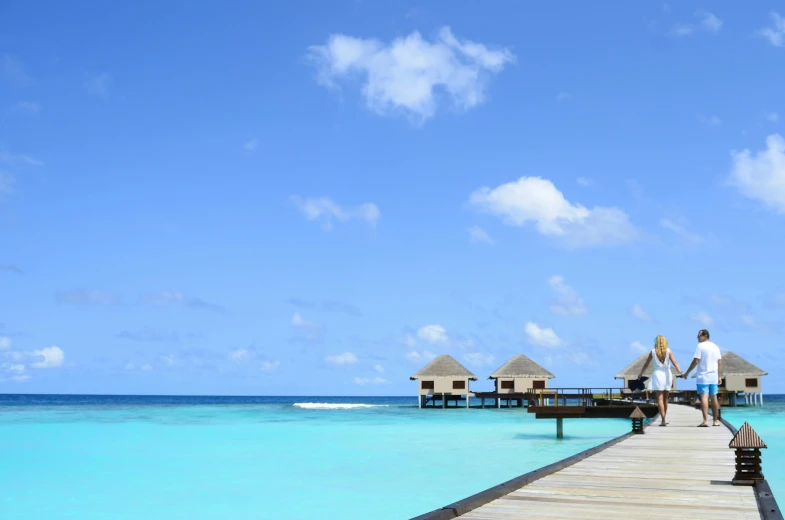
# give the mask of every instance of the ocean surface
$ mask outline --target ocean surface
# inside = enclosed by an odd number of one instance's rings
[[[221,519],[406,519],[442,506],[625,433],[630,429],[628,420],[565,420],[563,440],[555,440],[555,421],[536,420],[523,409],[416,409],[416,398],[363,397],[201,397],[0,395],[0,519],[7,520]],[[785,440],[785,399],[768,395],[763,409],[725,409],[724,416],[738,426],[747,419],[771,447],[764,455],[764,471],[777,496],[785,498]]]

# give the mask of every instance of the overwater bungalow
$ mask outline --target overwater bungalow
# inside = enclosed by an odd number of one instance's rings
[[[418,407],[422,407],[431,402],[435,407],[435,401],[440,400],[442,407],[446,407],[448,401],[454,401],[457,406],[459,400],[464,399],[467,409],[469,405],[469,398],[473,395],[469,389],[469,381],[478,380],[476,376],[457,361],[451,355],[440,355],[434,359],[427,365],[409,378],[413,380],[418,380]]]
[[[495,380],[495,392],[500,394],[505,393],[524,393],[531,389],[539,390],[548,388],[548,380],[556,377],[552,373],[545,369],[541,366],[525,355],[520,354],[513,357],[504,364],[491,375],[489,379]]]
[[[629,365],[615,376],[615,379],[620,379],[624,380],[624,389],[631,389],[631,383],[637,380],[640,374],[642,368],[650,352],[646,352],[638,357]],[[677,376],[682,374],[671,365],[670,369],[673,376],[672,390],[677,390]],[[651,362],[643,375],[649,377],[650,377],[655,367],[655,363]]]
[[[746,404],[754,405],[758,404],[762,405],[763,400],[762,385],[762,377],[769,374],[731,351],[723,351],[722,356],[722,383],[719,387],[721,391],[724,390],[727,396],[727,404],[731,406],[737,406],[740,394],[744,394]]]

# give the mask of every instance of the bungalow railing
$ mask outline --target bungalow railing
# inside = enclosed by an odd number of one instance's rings
[[[596,388],[563,388],[531,389],[527,391],[526,398],[530,405],[539,406],[582,406],[586,407],[595,405],[597,401],[602,401],[609,406],[614,406],[614,401],[619,401],[625,396],[625,392],[629,395],[628,390],[621,388],[610,388],[612,387]]]

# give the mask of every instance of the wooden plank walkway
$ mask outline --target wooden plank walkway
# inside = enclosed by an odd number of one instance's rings
[[[565,519],[575,520],[598,519],[625,519],[705,520],[761,519],[754,487],[730,485],[735,471],[734,452],[727,447],[733,436],[726,426],[696,428],[702,421],[701,412],[691,407],[670,404],[668,427],[658,427],[659,418],[640,435],[634,435],[611,447],[550,475],[544,477],[460,516],[464,520]]]

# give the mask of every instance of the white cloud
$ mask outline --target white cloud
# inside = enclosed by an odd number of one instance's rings
[[[427,350],[423,350],[422,353],[416,351],[412,351],[406,354],[406,358],[411,361],[415,362],[423,360],[424,361],[429,361],[435,358],[437,355]]]
[[[62,304],[112,306],[119,303],[119,298],[112,294],[101,291],[95,290],[86,291],[82,290],[73,290],[71,291],[61,292],[56,294],[56,301]]]
[[[318,328],[318,325],[303,318],[299,312],[295,312],[292,318],[291,323],[294,327],[307,329]]]
[[[325,361],[329,364],[340,365],[345,365],[354,364],[359,361],[357,357],[353,353],[349,352],[345,352],[337,355],[329,355],[325,357]]]
[[[719,117],[715,115],[709,116],[702,114],[698,114],[697,117],[700,122],[708,126],[715,127],[721,125],[722,121]]]
[[[766,141],[767,145],[766,149],[753,154],[747,148],[740,152],[732,151],[731,154],[733,163],[729,183],[734,186],[746,197],[761,201],[768,207],[780,213],[785,213],[785,139],[779,134],[774,134],[767,137]]]
[[[493,244],[494,242],[491,238],[483,229],[476,225],[467,228],[471,243],[484,243]]]
[[[479,367],[488,366],[493,364],[494,360],[494,356],[490,354],[474,353],[469,353],[464,356],[465,361],[472,365]]]
[[[762,29],[757,32],[768,41],[770,44],[777,47],[781,47],[785,46],[785,18],[776,12],[772,12],[771,17],[773,22],[773,26]]]
[[[746,314],[741,316],[741,319],[743,323],[751,328],[757,328],[758,324],[754,317]]]
[[[326,230],[332,229],[333,221],[346,222],[354,219],[363,221],[374,227],[381,216],[379,208],[374,203],[366,203],[351,207],[343,207],[336,203],[332,199],[325,197],[303,199],[298,196],[293,196],[289,198],[295,206],[299,209],[308,220],[314,220],[321,219],[322,223],[322,227]]]
[[[134,370],[135,366],[133,363],[127,363],[124,368],[126,369],[124,370]]]
[[[555,333],[552,328],[543,328],[533,322],[528,322],[525,327],[525,331],[528,338],[529,342],[535,345],[545,347],[554,347],[561,346],[563,343],[561,339]]]
[[[354,383],[358,385],[377,384],[386,384],[387,382],[386,380],[380,377],[370,378],[366,378],[354,377]]]
[[[11,153],[5,150],[0,150],[0,163],[4,163],[10,165],[44,166],[44,162],[28,155]]]
[[[573,288],[565,284],[562,276],[555,275],[550,278],[548,282],[552,290],[558,294],[557,301],[549,306],[552,312],[559,315],[570,316],[582,316],[586,314],[587,310],[583,300],[577,294]]]
[[[714,323],[713,319],[710,315],[705,312],[699,312],[692,315],[692,320],[697,322],[704,327],[712,327]]]
[[[383,366],[379,364],[376,364],[373,369],[380,373],[384,373],[385,370]]]
[[[417,342],[415,338],[411,334],[407,334],[402,340],[405,345],[410,348],[414,348],[416,346]]]
[[[768,121],[773,122],[777,122],[779,121],[779,117],[778,113],[774,112],[767,112],[763,115]]]
[[[640,304],[634,304],[629,310],[629,312],[632,316],[645,322],[651,322],[652,320],[649,314],[642,308]]]
[[[276,360],[274,361],[266,360],[261,363],[261,365],[260,369],[265,372],[271,372],[275,370],[279,367],[280,363],[280,362]]]
[[[592,181],[591,180],[584,177],[578,177],[576,180],[577,184],[583,187],[587,187],[591,185]]]
[[[173,304],[177,304],[191,308],[205,310],[218,313],[226,313],[226,308],[220,305],[208,302],[196,297],[188,296],[179,291],[161,291],[160,293],[144,296],[143,301],[151,305],[158,306],[163,306]]]
[[[176,364],[176,361],[173,355],[161,355],[160,358],[167,366],[172,366]]]
[[[64,360],[64,351],[60,348],[56,346],[51,346],[43,349],[33,351],[31,355],[38,357],[43,357],[43,360],[31,364],[35,368],[52,368],[61,366]]]
[[[678,223],[672,219],[666,218],[660,218],[660,226],[671,231],[677,235],[685,244],[695,246],[704,242],[704,239],[699,234],[691,232],[685,228],[683,224]]]
[[[149,371],[153,369],[153,367],[149,364],[145,364],[140,367],[143,371]]]
[[[231,351],[229,355],[229,359],[236,363],[242,363],[248,361],[251,357],[251,353],[246,349],[236,349]]]
[[[645,353],[650,351],[651,349],[642,343],[638,341],[633,341],[630,345],[630,350],[631,350],[636,353],[640,354]]]
[[[477,106],[485,100],[486,85],[492,74],[502,71],[505,66],[516,59],[507,48],[495,50],[469,40],[459,41],[447,26],[439,31],[436,41],[428,42],[415,32],[386,44],[377,40],[356,38],[340,34],[331,35],[325,45],[310,46],[308,56],[318,70],[317,81],[324,86],[335,87],[338,80],[360,76],[363,81],[361,92],[368,108],[380,115],[404,113],[421,124],[436,113],[438,105],[448,100],[459,110],[467,110]]]
[[[40,114],[41,108],[40,104],[36,102],[26,101],[19,101],[13,105],[12,110],[17,113],[30,116],[37,116]]]
[[[30,379],[30,375],[25,373],[25,366],[22,364],[18,364],[5,362],[0,364],[0,368],[4,369],[4,373],[5,372],[11,375],[7,377],[0,375],[0,382],[4,381],[8,381],[21,382]]]
[[[256,151],[258,147],[258,141],[256,138],[252,138],[243,145],[243,149],[247,151],[252,152]]]
[[[7,350],[11,348],[12,343],[11,339],[7,337],[0,336],[0,350]]]
[[[696,11],[696,15],[699,19],[700,26],[705,30],[711,33],[715,34],[719,32],[723,25],[723,21],[713,14],[707,11],[701,10]]]
[[[113,78],[111,74],[107,73],[101,73],[99,74],[88,74],[83,84],[85,89],[90,93],[100,97],[107,97],[113,82]]]
[[[417,332],[417,337],[433,345],[446,345],[450,342],[446,330],[443,326],[436,324],[431,324],[420,327]]]
[[[699,10],[694,13],[698,23],[678,23],[673,26],[670,32],[671,35],[677,37],[684,37],[689,36],[700,30],[715,35],[719,33],[723,25],[723,21],[713,14],[704,10]]]
[[[3,54],[0,58],[0,78],[1,78],[14,84],[21,87],[33,86],[37,84],[37,81],[26,72],[21,62],[15,57],[8,54]]]
[[[635,240],[640,232],[629,222],[627,214],[621,209],[614,207],[596,207],[589,209],[579,204],[571,204],[564,196],[550,181],[539,177],[522,177],[516,181],[503,184],[493,189],[484,187],[472,193],[469,202],[476,210],[497,216],[507,225],[522,227],[529,222],[535,223],[538,233],[559,240],[569,247],[588,247],[619,244]]]

